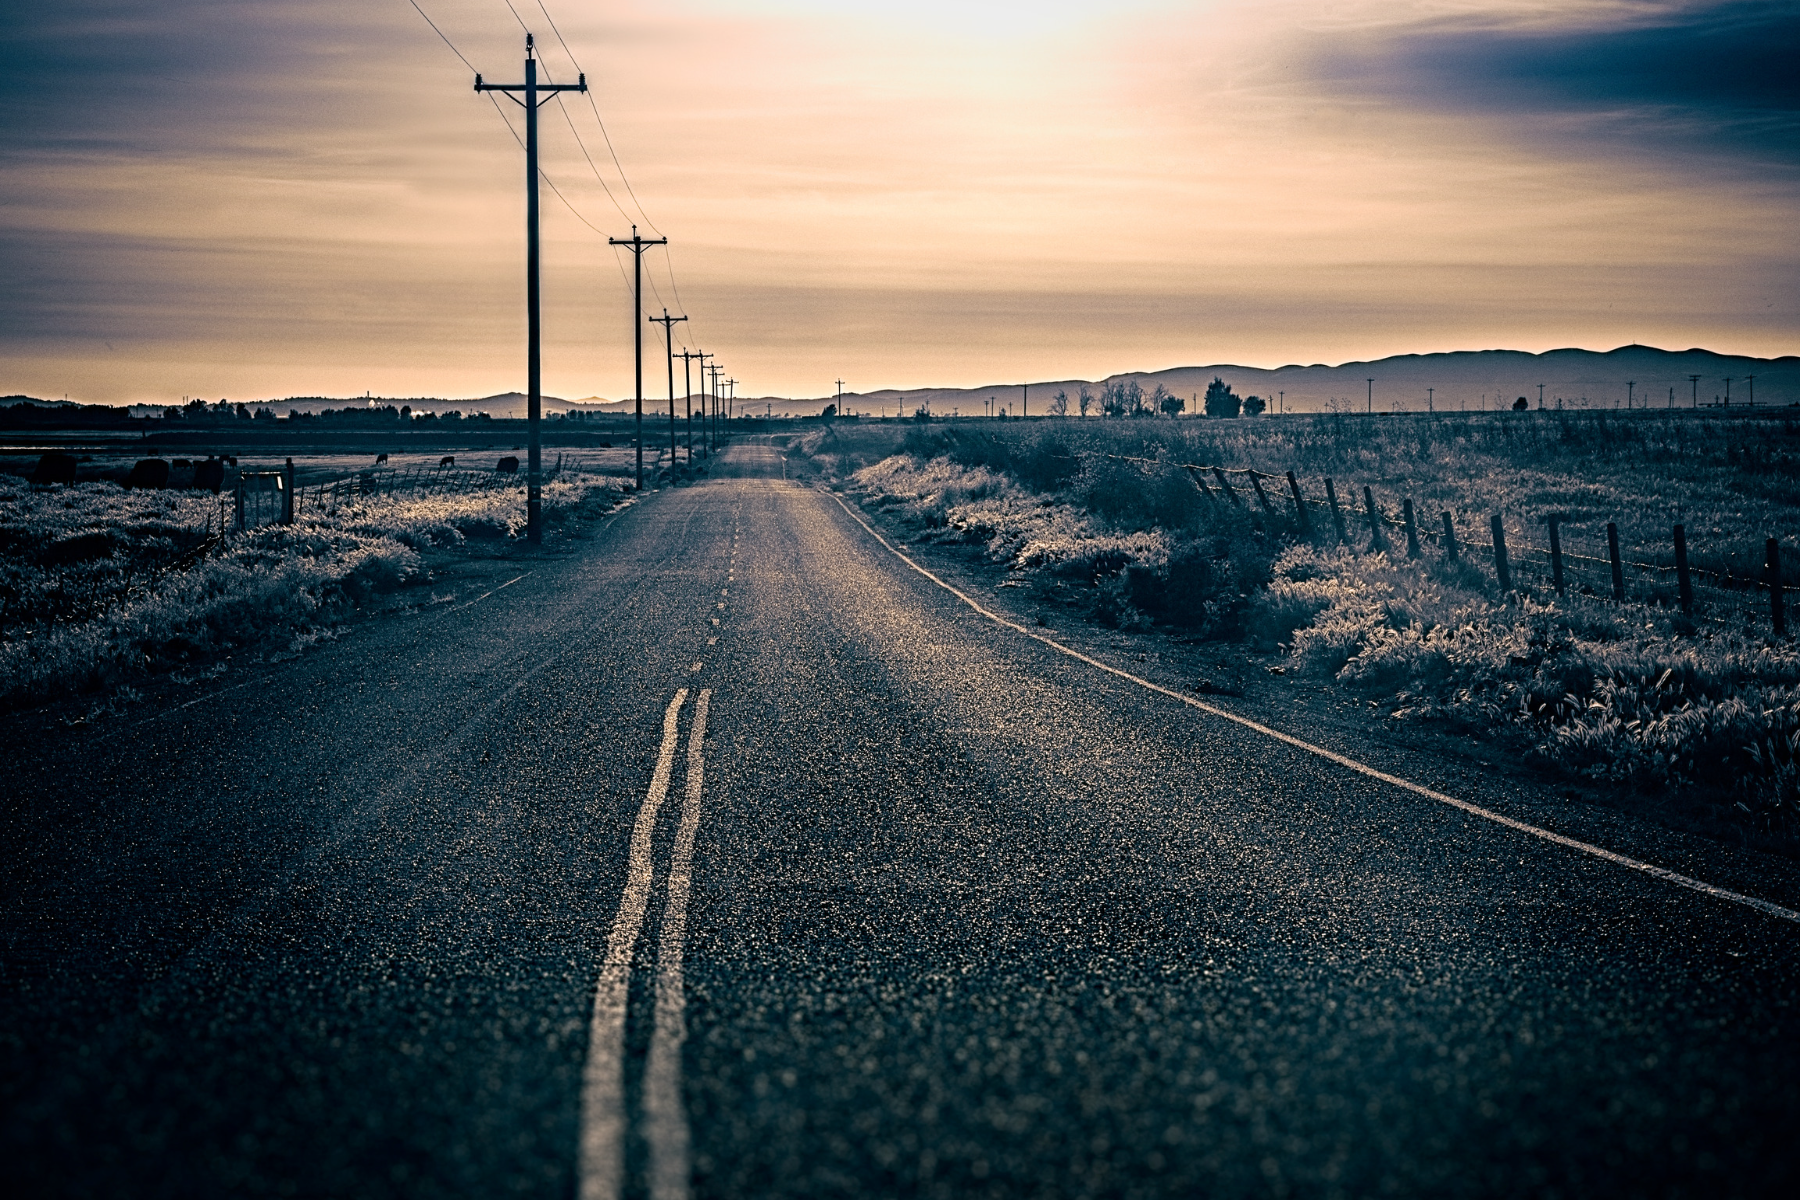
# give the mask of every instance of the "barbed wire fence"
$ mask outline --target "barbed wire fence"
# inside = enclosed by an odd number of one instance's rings
[[[1621,545],[1618,522],[1578,521],[1552,515],[1534,523],[1505,513],[1491,513],[1485,523],[1445,510],[1431,517],[1417,511],[1410,497],[1384,501],[1371,486],[1339,488],[1337,479],[1322,478],[1322,495],[1310,494],[1296,475],[1094,452],[1083,456],[1187,473],[1204,496],[1248,511],[1252,519],[1278,532],[1416,559],[1430,552],[1484,569],[1501,595],[1581,595],[1674,612],[1699,623],[1788,635],[1787,617],[1800,586],[1790,580],[1800,563],[1792,539],[1769,534],[1762,539],[1762,563],[1747,568],[1739,546],[1697,547],[1689,543],[1685,523],[1671,523],[1667,546]]]

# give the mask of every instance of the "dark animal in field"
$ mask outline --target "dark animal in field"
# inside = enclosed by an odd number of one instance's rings
[[[499,473],[510,474],[516,474],[519,467],[519,459],[515,456],[505,456],[498,461],[496,469]]]
[[[221,456],[221,461],[228,466],[235,468],[239,464],[235,456]]]
[[[455,464],[454,456],[446,456],[441,458],[438,465],[440,468],[447,467],[453,467]]]
[[[188,469],[192,465],[189,459],[181,458],[177,458],[172,461],[171,465],[172,469]]]
[[[380,466],[388,463],[388,453],[380,453],[375,460],[375,465]]]
[[[161,489],[168,485],[170,470],[170,464],[166,459],[152,458],[138,461],[132,468],[125,482],[126,488]]]
[[[73,456],[56,452],[49,452],[41,456],[31,478],[31,483],[38,485],[48,485],[57,483],[74,484],[77,461]]]
[[[1528,409],[1529,405],[1527,398],[1523,396],[1519,396],[1512,406],[1513,410],[1518,411],[1523,411]]]
[[[208,489],[216,494],[222,489],[225,477],[225,461],[215,458],[210,458],[194,465],[193,488],[198,489]]]
[[[600,448],[612,448],[612,443],[608,441],[603,441],[598,444]]]

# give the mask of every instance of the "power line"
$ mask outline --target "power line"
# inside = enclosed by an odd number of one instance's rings
[[[415,0],[409,0],[409,2],[439,37],[465,65],[473,72],[473,66],[444,33],[436,25]]]

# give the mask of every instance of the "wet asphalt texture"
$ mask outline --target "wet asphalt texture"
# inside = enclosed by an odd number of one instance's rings
[[[1800,1194],[1800,927],[1557,847],[1385,785],[1095,670],[991,622],[895,559],[826,494],[783,480],[774,451],[746,445],[701,484],[653,493],[558,553],[519,558],[507,588],[372,623],[283,665],[91,728],[14,740],[0,821],[0,1085],[8,1191],[42,1196],[573,1196],[582,1071],[596,980],[625,879],[627,839],[656,762],[664,711],[679,688],[713,690],[685,958],[688,1036],[682,1066],[696,1196],[1785,1196]],[[627,1197],[649,1194],[638,1110],[675,807],[665,807],[655,835],[656,886],[637,949],[626,1029]]]

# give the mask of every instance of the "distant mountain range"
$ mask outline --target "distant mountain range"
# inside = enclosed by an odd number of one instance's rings
[[[966,388],[888,389],[843,395],[845,411],[873,415],[908,415],[922,406],[939,415],[979,415],[997,406],[1012,415],[1046,415],[1057,392],[1065,394],[1073,416],[1083,386],[1097,399],[1107,384],[1134,380],[1148,393],[1160,385],[1194,405],[1214,377],[1222,378],[1239,394],[1267,397],[1271,412],[1366,411],[1472,411],[1510,405],[1522,395],[1535,410],[1541,390],[1544,407],[1625,407],[1626,401],[1658,408],[1724,403],[1770,407],[1800,404],[1800,355],[1763,358],[1720,354],[1702,349],[1674,351],[1632,344],[1607,352],[1563,348],[1542,353],[1498,350],[1399,355],[1373,361],[1262,368],[1220,364],[1118,374],[1099,379],[1033,380],[1027,387],[1017,382]],[[246,402],[250,408],[286,412],[362,406],[409,405],[416,411],[486,413],[496,418],[524,418],[528,399],[523,392],[509,392],[481,398],[300,397]],[[736,413],[816,416],[835,396],[812,397],[756,396],[736,399]],[[614,414],[633,412],[636,402],[591,396],[576,401],[544,395],[541,406],[546,415],[571,412]],[[23,402],[48,407],[82,407],[68,402],[15,396],[0,398],[0,405]],[[645,398],[646,414],[666,411],[667,399]],[[134,405],[132,415],[155,415],[157,406]]]
[[[1097,397],[1108,382],[1135,380],[1149,393],[1159,384],[1189,402],[1189,412],[1212,378],[1222,378],[1241,395],[1257,394],[1292,412],[1340,411],[1470,411],[1510,404],[1522,395],[1537,409],[1541,384],[1544,407],[1624,407],[1627,400],[1657,408],[1722,403],[1728,391],[1733,406],[1754,401],[1758,407],[1800,404],[1800,357],[1789,355],[1771,359],[1724,355],[1701,349],[1670,351],[1632,344],[1607,352],[1565,348],[1541,353],[1500,350],[1401,355],[1373,361],[1260,368],[1223,364],[1126,373],[1095,380],[1033,381],[1029,386],[1029,413],[1044,415],[1057,391],[1066,394],[1072,415],[1082,386]],[[845,411],[893,415],[928,405],[933,414],[982,414],[990,399],[1016,417],[1027,399],[1022,384],[1015,382],[975,388],[932,388],[844,394]],[[799,400],[776,398],[739,399],[739,411],[816,412],[834,397]]]

